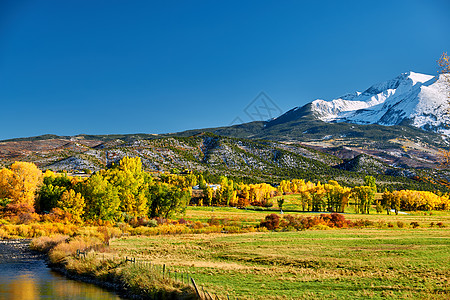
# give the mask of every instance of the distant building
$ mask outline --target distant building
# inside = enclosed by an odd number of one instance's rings
[[[221,185],[217,184],[206,184],[215,191],[215,190],[220,189]],[[199,190],[199,188],[200,190],[199,185],[194,186],[192,187],[194,191],[195,190]]]

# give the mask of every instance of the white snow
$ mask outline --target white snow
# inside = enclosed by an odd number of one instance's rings
[[[450,75],[441,75],[437,81],[434,76],[412,72],[406,72],[394,79],[374,85],[362,93],[358,92],[329,101],[318,99],[311,103],[312,110],[320,120],[327,122],[346,122],[360,124],[367,124],[396,125],[405,120],[410,120],[412,125],[421,128],[434,130],[449,135],[450,131],[447,126],[450,125],[450,117],[448,113],[450,106],[448,100],[449,87],[445,84],[443,76]]]
[[[417,83],[424,83],[434,78],[434,76],[425,74],[417,73],[410,71],[408,77],[413,81],[413,85],[415,85]]]

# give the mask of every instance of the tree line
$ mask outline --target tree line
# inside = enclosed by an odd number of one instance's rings
[[[170,176],[161,175],[158,179],[142,169],[142,163],[139,157],[132,158],[125,157],[110,168],[95,173],[88,178],[74,177],[63,174],[58,174],[48,170],[44,174],[33,163],[23,162],[15,162],[11,167],[0,170],[0,207],[5,215],[17,215],[25,213],[51,213],[64,214],[74,221],[80,222],[84,220],[125,221],[139,217],[159,217],[168,218],[174,214],[184,212],[191,196],[191,182],[180,175],[176,181]]]
[[[53,213],[77,222],[89,220],[98,220],[115,222],[128,221],[141,217],[153,218],[158,217],[168,218],[179,213],[183,213],[190,202],[197,205],[246,207],[251,205],[270,207],[275,196],[279,196],[279,208],[283,203],[283,195],[297,194],[293,201],[301,210],[311,212],[344,212],[349,205],[353,205],[355,213],[369,213],[371,207],[375,206],[377,212],[387,211],[414,210],[448,209],[450,204],[448,195],[439,195],[429,192],[405,190],[391,192],[385,191],[381,197],[376,197],[377,188],[374,176],[366,176],[363,185],[351,188],[343,186],[331,179],[326,183],[305,181],[301,179],[283,180],[276,186],[265,183],[248,184],[234,181],[224,176],[217,177],[218,184],[212,185],[205,180],[203,174],[193,174],[189,172],[182,174],[160,174],[156,176],[144,171],[139,157],[125,157],[110,168],[99,171],[88,178],[74,177],[64,174],[58,174],[48,170],[43,173],[33,163],[23,162],[16,162],[9,168],[0,169],[0,212],[7,216],[38,213],[42,214]],[[192,200],[192,188],[197,184],[202,196]]]

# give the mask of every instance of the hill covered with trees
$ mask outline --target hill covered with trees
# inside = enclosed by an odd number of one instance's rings
[[[133,136],[86,136],[66,137],[44,136],[39,138],[0,142],[0,163],[8,168],[14,161],[25,161],[34,163],[43,170],[62,171],[85,174],[107,168],[127,156],[141,158],[143,170],[155,173],[167,172],[177,174],[187,170],[203,174],[212,183],[218,183],[220,176],[226,176],[238,182],[258,183],[262,182],[277,184],[282,180],[300,178],[315,182],[333,180],[349,186],[360,184],[366,175],[375,176],[382,185],[389,189],[442,190],[447,190],[449,177],[448,170],[436,168],[413,168],[403,165],[389,164],[378,156],[365,154],[348,148],[331,148],[327,151],[314,144],[287,142],[279,142],[263,140],[225,137],[205,132],[190,137]],[[406,149],[410,153],[415,151]]]

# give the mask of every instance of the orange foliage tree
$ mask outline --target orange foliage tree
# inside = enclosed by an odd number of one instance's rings
[[[37,168],[35,164],[27,162],[15,162],[10,169],[3,168],[0,172],[0,198],[7,198],[11,200],[10,204],[12,205],[25,207],[30,211],[34,206],[36,192],[42,182],[42,172]]]

